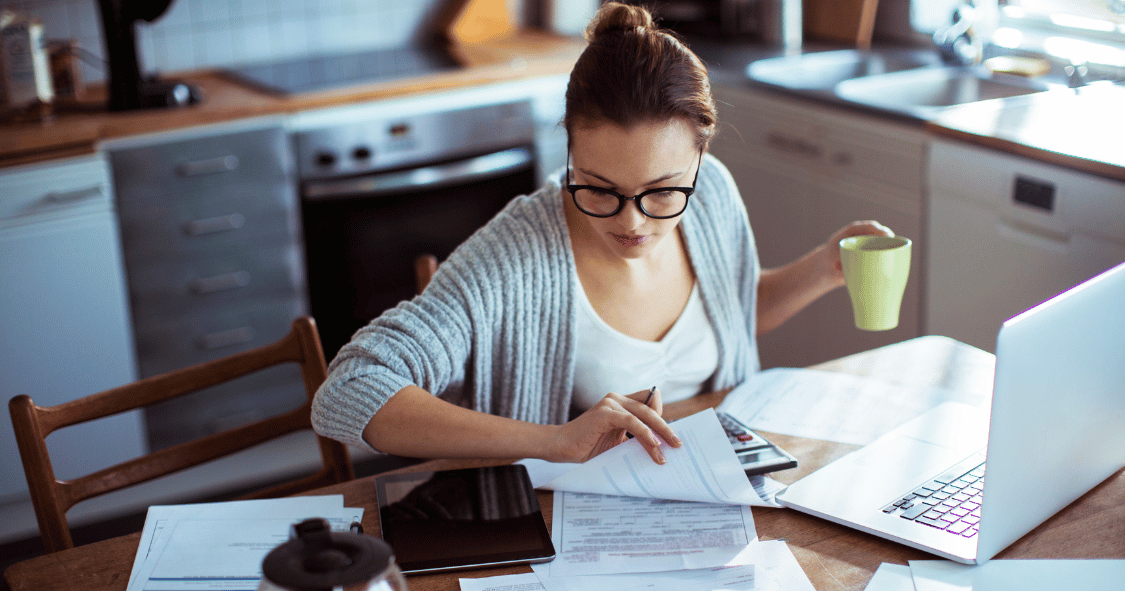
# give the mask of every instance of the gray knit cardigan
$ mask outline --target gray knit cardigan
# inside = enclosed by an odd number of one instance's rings
[[[411,383],[450,401],[482,412],[538,423],[558,424],[568,420],[576,365],[575,264],[564,214],[560,172],[532,195],[517,197],[442,263],[424,293],[389,310],[358,331],[329,365],[329,375],[315,397],[311,420],[318,433],[364,449],[373,449],[362,438],[362,431],[378,409],[394,394]],[[680,224],[707,315],[717,336],[720,361],[709,387],[716,390],[737,385],[759,369],[755,321],[756,293],[760,267],[744,204],[727,169],[710,154],[704,159],[694,194]]]

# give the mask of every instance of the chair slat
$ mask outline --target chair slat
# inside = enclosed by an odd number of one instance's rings
[[[15,433],[45,549],[53,553],[73,546],[65,513],[77,502],[140,483],[241,451],[295,431],[311,429],[311,401],[328,372],[314,321],[306,316],[295,320],[289,333],[278,341],[258,348],[142,380],[51,407],[38,407],[26,394],[13,398],[9,405]],[[298,363],[308,400],[297,409],[247,425],[174,446],[68,481],[56,480],[44,438],[54,430],[146,406],[188,394],[281,363]],[[347,448],[342,443],[317,435],[323,467],[312,475],[263,490],[251,498],[286,495],[353,479],[354,474]]]

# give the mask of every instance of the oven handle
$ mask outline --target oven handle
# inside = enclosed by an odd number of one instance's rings
[[[312,201],[348,197],[367,197],[408,192],[415,190],[471,182],[499,176],[532,164],[533,158],[529,149],[520,147],[449,163],[378,175],[373,175],[343,180],[306,182],[302,198]]]

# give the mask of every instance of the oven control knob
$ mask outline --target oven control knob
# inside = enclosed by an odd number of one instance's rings
[[[336,163],[336,156],[333,152],[329,151],[321,151],[316,154],[315,159],[317,163],[322,166],[330,166]]]
[[[359,160],[364,160],[369,159],[372,155],[372,150],[365,146],[358,146],[353,151],[353,155],[354,159]]]

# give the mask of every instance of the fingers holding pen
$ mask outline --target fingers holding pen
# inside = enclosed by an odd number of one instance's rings
[[[584,462],[625,441],[627,433],[635,437],[656,463],[664,463],[663,445],[678,447],[682,444],[671,428],[661,417],[662,405],[659,392],[654,388],[627,395],[610,393],[583,414],[559,428],[549,457],[561,461]]]
[[[637,432],[629,431],[640,440],[652,456],[656,459],[656,454],[660,454],[659,463],[663,463],[663,455],[659,449],[660,445],[665,443],[673,447],[680,447],[682,442],[673,430],[661,416],[663,408],[661,396],[657,388],[653,386],[650,390],[637,392],[627,396],[623,406],[627,406],[629,411],[646,427],[648,438],[639,436]]]

